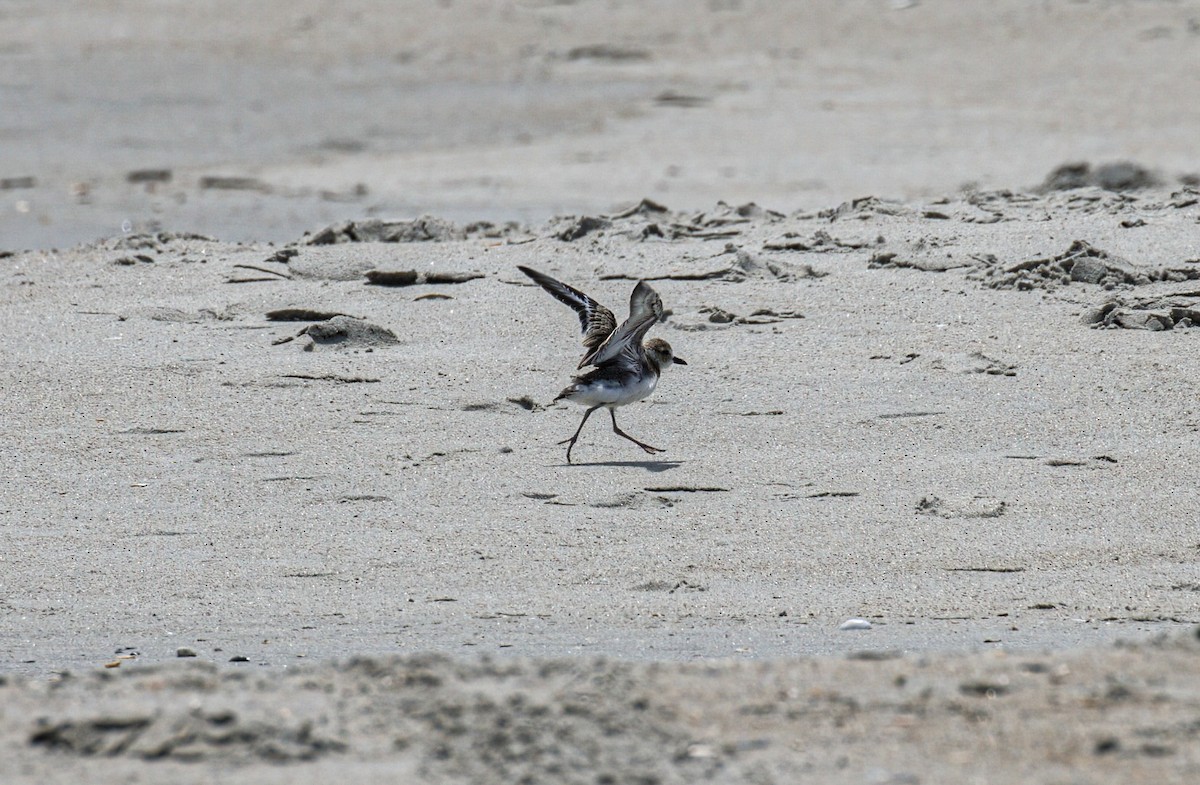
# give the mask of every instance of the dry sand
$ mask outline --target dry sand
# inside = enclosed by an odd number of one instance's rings
[[[731,3],[628,6],[533,3],[384,13],[370,2],[327,13],[301,2],[249,20],[220,2],[63,10],[3,8],[2,91],[29,99],[0,114],[4,145],[0,221],[0,439],[0,780],[11,782],[95,781],[754,782],[1193,782],[1200,776],[1200,644],[1196,364],[1200,317],[1200,193],[1186,183],[1195,161],[1200,6],[1187,3],[817,3],[792,11]],[[671,369],[650,400],[620,410],[621,427],[668,452],[649,457],[593,419],[566,466],[563,446],[582,410],[548,403],[568,380],[579,352],[576,317],[520,275],[528,264],[585,290],[622,316],[635,279],[651,279],[670,313],[655,329],[690,365]],[[1035,188],[1059,162],[1123,158],[1147,167],[1061,172],[1055,190]],[[156,181],[127,182],[133,171],[169,170]]]

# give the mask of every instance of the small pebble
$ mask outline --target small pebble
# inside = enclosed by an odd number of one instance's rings
[[[235,655],[229,659],[229,662],[247,662],[249,661],[248,657],[241,655]]]
[[[850,630],[869,630],[873,628],[869,621],[859,618],[852,618],[845,621],[839,626],[839,630],[845,631]]]
[[[189,647],[179,647],[176,651],[176,656],[181,658],[190,657],[196,657],[197,655],[195,650]]]

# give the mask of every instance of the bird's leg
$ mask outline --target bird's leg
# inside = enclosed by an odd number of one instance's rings
[[[576,442],[587,420],[593,412],[601,407],[598,405],[588,409],[585,413],[579,427],[573,436],[568,439],[558,442],[558,444],[568,444],[567,456],[568,464],[571,464],[571,450]]]
[[[621,430],[617,425],[615,418],[615,410],[609,409],[612,420],[613,431],[617,434],[635,443],[649,454],[653,454],[666,451],[664,449],[651,446],[638,440]]]

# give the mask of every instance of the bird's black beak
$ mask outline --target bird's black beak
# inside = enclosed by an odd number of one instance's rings
[[[678,357],[673,357],[673,363],[686,366],[688,363],[682,359]]]

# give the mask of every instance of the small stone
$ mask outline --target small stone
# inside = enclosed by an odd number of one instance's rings
[[[36,179],[31,176],[21,176],[17,177],[10,177],[0,178],[0,190],[21,189],[30,189],[35,187],[36,183]]]
[[[235,655],[229,659],[229,662],[249,662],[249,658],[243,655]]]
[[[336,316],[331,319],[313,323],[303,331],[315,344],[330,345],[340,345],[345,347],[394,345],[400,343],[394,332],[379,325],[345,316]]]
[[[856,630],[869,630],[873,628],[870,622],[864,619],[858,618],[850,618],[845,621],[839,626],[839,630],[845,631]]]
[[[176,651],[176,656],[180,658],[193,657],[197,657],[197,652],[193,649],[189,647],[179,647]]]
[[[731,323],[736,318],[735,314],[715,306],[707,306],[701,309],[701,313],[708,313],[708,321],[712,323],[723,324]]]
[[[126,176],[127,182],[132,183],[160,183],[169,182],[172,178],[172,171],[169,169],[140,169],[129,171]]]

